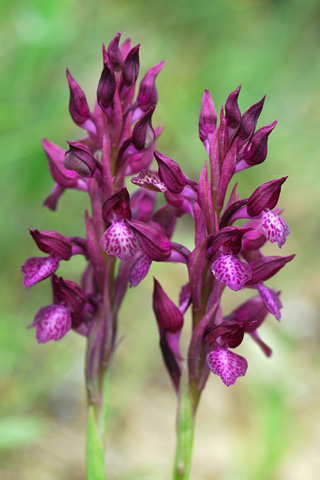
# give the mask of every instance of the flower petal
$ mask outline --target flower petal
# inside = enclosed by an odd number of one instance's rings
[[[290,234],[289,228],[286,222],[279,216],[273,213],[268,209],[263,212],[262,217],[261,229],[266,238],[272,243],[276,242],[280,249],[286,241],[286,237]]]
[[[71,328],[71,316],[70,309],[63,305],[49,305],[41,308],[36,315],[33,322],[29,327],[30,328],[35,327],[36,331],[36,336],[38,343],[45,343],[51,340],[57,341],[64,337]]]
[[[24,264],[22,265],[21,270],[24,275],[23,283],[26,288],[28,288],[44,279],[48,277],[58,269],[59,265],[59,260],[53,256],[47,257],[32,257],[28,258]]]
[[[219,347],[212,351],[208,353],[206,359],[209,367],[212,372],[220,377],[227,387],[228,386],[233,385],[236,381],[238,377],[246,375],[247,367],[247,360],[243,357],[230,351],[226,346],[222,346],[224,347]]]
[[[130,287],[135,287],[145,278],[149,271],[152,261],[142,250],[141,252],[139,252],[137,257],[134,262],[131,268],[129,279]]]
[[[259,292],[261,298],[265,306],[269,311],[270,313],[274,315],[277,320],[280,321],[281,315],[280,309],[282,308],[282,304],[280,300],[279,295],[275,291],[270,289],[266,287],[262,282],[258,284],[257,288]]]
[[[223,255],[216,260],[212,265],[212,270],[215,276],[218,280],[226,285],[233,290],[237,291],[241,289],[247,281],[251,279],[252,274],[250,265],[231,255]]]
[[[160,179],[157,173],[153,171],[146,169],[144,169],[139,172],[138,176],[134,177],[131,178],[131,182],[134,184],[152,191],[160,192],[164,192],[168,190],[167,189],[165,185]]]
[[[117,256],[121,260],[126,261],[133,256],[136,250],[140,248],[139,242],[130,227],[124,222],[115,222],[104,232],[100,239],[100,243],[103,249],[107,254]]]

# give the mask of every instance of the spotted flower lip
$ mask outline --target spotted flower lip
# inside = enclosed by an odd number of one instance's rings
[[[250,265],[231,255],[223,255],[213,262],[211,268],[217,280],[226,285],[230,288],[235,291],[241,290],[247,281],[251,279],[252,274]]]
[[[62,305],[49,305],[41,308],[36,315],[32,324],[30,324],[28,328],[35,328],[36,332],[36,336],[38,343],[46,343],[51,340],[57,341],[63,338],[71,328],[72,324],[70,309],[66,306]]]
[[[243,357],[235,353],[230,351],[226,346],[221,346],[212,351],[207,354],[206,360],[209,367],[212,372],[220,377],[223,382],[226,386],[230,386],[234,384],[238,378],[245,375],[248,367],[247,360]]]
[[[23,282],[25,287],[28,288],[37,283],[43,280],[51,275],[58,269],[59,265],[59,261],[56,257],[52,256],[46,257],[32,257],[28,258],[24,264],[22,265],[21,270],[24,276]]]
[[[108,255],[112,255],[117,256],[120,260],[125,261],[129,260],[140,247],[140,245],[135,235],[130,227],[127,223],[123,221],[115,222],[103,233],[100,239],[100,244],[103,249]]]
[[[262,212],[261,221],[261,228],[262,232],[268,240],[272,243],[276,242],[280,248],[285,244],[287,236],[291,233],[286,222],[279,216],[275,214],[268,209],[266,209]]]
[[[157,173],[153,171],[146,169],[144,169],[140,171],[138,176],[134,177],[131,178],[131,182],[134,184],[152,191],[159,192],[163,192],[167,191],[167,187],[165,185],[160,179]]]

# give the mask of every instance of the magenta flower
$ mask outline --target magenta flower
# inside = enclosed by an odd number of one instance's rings
[[[28,328],[36,328],[36,337],[39,343],[45,343],[51,340],[58,341],[66,335],[71,328],[71,313],[68,307],[61,305],[50,305],[41,308],[36,315],[32,324],[30,324]]]

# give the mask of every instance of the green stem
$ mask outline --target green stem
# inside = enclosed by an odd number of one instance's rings
[[[100,398],[99,405],[90,403],[88,403],[87,426],[86,453],[86,480],[106,480],[105,461],[105,456],[106,424],[109,407],[109,372],[105,371],[101,384]]]
[[[193,415],[192,400],[189,392],[186,375],[186,371],[182,373],[181,386],[177,419],[177,442],[173,473],[173,480],[188,480],[190,476],[192,457],[192,453],[194,430],[194,420]]]

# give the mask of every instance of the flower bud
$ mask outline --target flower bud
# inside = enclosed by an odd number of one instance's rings
[[[238,136],[243,142],[249,139],[254,131],[259,117],[263,107],[265,95],[260,101],[248,108],[246,112],[242,115],[241,122],[239,129],[237,133]]]
[[[155,106],[152,106],[137,122],[134,127],[132,135],[132,142],[134,146],[137,150],[140,150],[149,148],[155,139],[155,133],[152,127],[151,118],[155,109]]]
[[[115,76],[109,65],[105,63],[99,82],[97,90],[97,99],[98,103],[102,110],[106,113],[106,110],[112,105],[116,89],[116,83]]]
[[[156,77],[161,70],[164,64],[164,61],[161,62],[148,70],[141,82],[137,98],[137,104],[141,110],[146,111],[151,107],[157,103],[158,97],[157,90],[155,85],[155,81]]]
[[[273,209],[276,205],[278,201],[280,194],[282,185],[288,177],[287,176],[279,179],[273,180],[266,183],[258,187],[248,199],[247,202],[247,212],[249,216],[254,217],[260,215],[263,210],[268,209]]]
[[[241,122],[241,113],[238,104],[238,98],[241,87],[241,85],[239,85],[239,87],[233,92],[229,95],[225,105],[226,120],[227,126],[231,128],[236,129],[238,128]]]
[[[123,81],[126,86],[130,87],[134,85],[138,77],[140,64],[139,63],[139,50],[140,44],[139,44],[132,48],[126,57],[124,62],[123,71]]]
[[[87,103],[86,97],[83,91],[76,81],[72,77],[68,69],[67,68],[66,73],[70,91],[69,110],[72,118],[75,123],[80,126],[86,121],[90,118],[90,111],[89,107]]]
[[[245,146],[244,154],[244,158],[247,164],[251,166],[256,165],[262,163],[266,159],[267,153],[267,145],[268,137],[278,122],[276,121],[271,124],[267,126],[260,128],[253,136],[249,144]]]
[[[174,333],[180,331],[183,325],[183,316],[179,309],[172,301],[164,291],[159,282],[155,278],[154,280],[153,303],[153,307],[156,317],[160,331]]]
[[[121,36],[121,32],[117,32],[117,33],[113,40],[109,43],[107,52],[108,58],[112,67],[114,71],[118,71],[122,69],[123,61],[121,53],[119,47],[119,41]]]
[[[40,231],[36,229],[29,229],[30,233],[37,245],[40,250],[44,252],[54,256],[60,260],[69,260],[72,253],[72,249],[70,240],[66,237],[54,231],[44,230],[46,231]]]
[[[216,128],[217,117],[213,101],[210,94],[206,88],[203,95],[200,114],[199,121],[199,136],[201,141],[203,142],[211,136],[214,132]]]
[[[68,170],[72,170],[76,172],[80,175],[86,177],[92,177],[94,174],[97,166],[96,161],[92,153],[90,148],[80,142],[74,142],[68,141],[70,148],[65,154],[64,161],[64,165]]]
[[[159,176],[167,188],[171,193],[177,194],[181,193],[184,188],[186,184],[186,178],[178,164],[176,162],[157,151],[154,151],[154,156],[158,164],[159,170]]]

